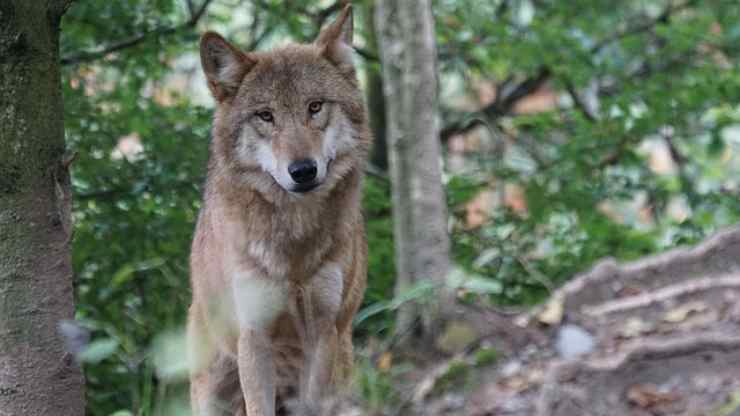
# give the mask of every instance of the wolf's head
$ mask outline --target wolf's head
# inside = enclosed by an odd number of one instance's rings
[[[293,44],[267,52],[244,52],[231,45],[218,34],[209,31],[202,37],[200,49],[202,65],[211,91],[218,104],[215,117],[212,169],[229,169],[225,174],[238,176],[238,180],[272,199],[276,193],[326,193],[353,168],[359,166],[369,145],[365,114],[352,60],[352,10],[348,5],[334,23],[323,29],[313,44]]]

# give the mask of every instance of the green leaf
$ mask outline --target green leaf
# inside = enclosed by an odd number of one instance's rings
[[[80,354],[78,358],[79,358],[81,362],[92,364],[97,364],[116,353],[120,343],[115,339],[111,338],[105,339],[93,340]]]

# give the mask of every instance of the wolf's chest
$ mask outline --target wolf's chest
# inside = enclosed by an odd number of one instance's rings
[[[249,261],[259,268],[267,277],[278,280],[285,280],[300,283],[306,282],[321,268],[322,262],[332,247],[332,239],[325,238],[296,243],[280,243],[274,240],[254,240],[247,242],[244,251]]]
[[[244,271],[235,273],[232,277],[232,283],[237,321],[242,328],[259,329],[269,328],[285,314],[292,316],[296,323],[299,334],[310,331],[316,320],[334,320],[339,312],[342,302],[344,287],[344,276],[341,264],[327,260],[320,268],[298,279],[289,279],[285,275],[269,276],[261,276],[259,271]]]

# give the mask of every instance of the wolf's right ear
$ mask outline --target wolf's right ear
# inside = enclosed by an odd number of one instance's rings
[[[220,102],[232,97],[236,94],[241,81],[246,74],[257,62],[254,58],[233,46],[217,33],[213,32],[207,32],[201,37],[200,46],[201,63],[210,89],[215,99]]]

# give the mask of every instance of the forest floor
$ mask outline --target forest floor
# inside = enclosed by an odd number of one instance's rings
[[[477,334],[459,352],[448,358],[427,362],[395,379],[394,390],[399,397],[398,404],[376,403],[374,411],[347,402],[330,413],[342,415],[396,414],[400,415],[531,416],[648,416],[657,415],[740,416],[740,227],[717,234],[693,248],[682,248],[622,265],[608,258],[553,293],[548,302],[535,310],[515,315],[480,308],[463,313],[454,332]]]

